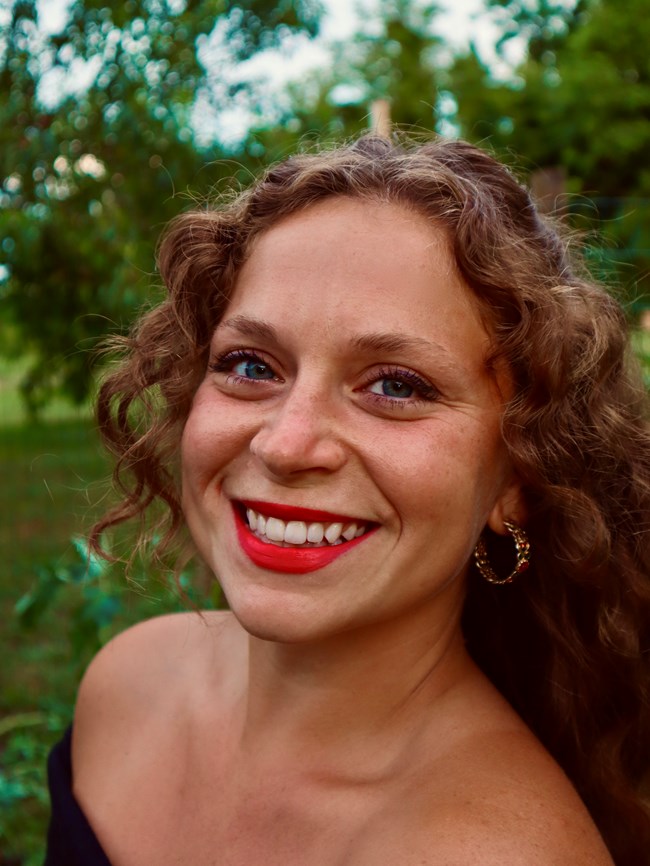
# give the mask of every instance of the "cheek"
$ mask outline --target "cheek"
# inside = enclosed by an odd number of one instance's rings
[[[426,430],[415,424],[406,425],[393,436],[386,432],[374,442],[367,452],[373,464],[373,472],[385,494],[407,522],[450,516],[458,517],[458,509],[465,509],[471,522],[481,523],[490,509],[504,477],[500,435],[494,425],[469,418],[467,424],[447,423],[441,420]]]
[[[193,407],[189,415],[184,428],[181,440],[181,462],[183,479],[190,477],[195,474],[197,468],[203,461],[203,454],[205,450],[205,430],[204,432],[200,411]]]
[[[225,442],[223,432],[215,422],[217,418],[211,413],[207,413],[201,404],[196,404],[191,411],[186,423],[181,441],[181,457],[183,500],[185,505],[189,498],[199,493],[223,461],[222,454]]]
[[[237,412],[231,401],[220,400],[218,395],[211,393],[204,395],[199,391],[185,425],[181,441],[181,460],[183,483],[189,485],[195,485],[208,480],[235,458],[247,455],[249,443],[254,433],[255,427],[251,412]]]

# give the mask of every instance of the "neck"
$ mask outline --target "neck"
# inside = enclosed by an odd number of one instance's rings
[[[250,637],[248,693],[244,709],[242,746],[255,752],[281,749],[284,754],[319,756],[343,756],[350,749],[372,755],[375,766],[378,747],[383,749],[388,761],[397,754],[403,745],[430,723],[435,711],[453,693],[454,687],[474,668],[465,650],[459,624],[461,605],[436,628],[428,616],[409,615],[407,631],[398,619],[343,633],[314,644],[283,644]]]

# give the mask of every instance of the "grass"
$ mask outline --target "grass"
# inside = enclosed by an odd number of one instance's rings
[[[100,510],[108,489],[109,464],[104,456],[87,409],[75,409],[60,401],[39,424],[27,421],[14,388],[17,376],[6,364],[0,367],[0,459],[2,486],[0,493],[0,613],[3,631],[3,654],[0,696],[0,865],[39,866],[43,861],[45,832],[49,811],[45,780],[45,761],[48,750],[71,720],[76,689],[82,672],[98,643],[134,622],[162,612],[188,606],[177,591],[151,577],[144,590],[130,586],[119,566],[103,571],[93,582],[85,579],[87,572],[71,539],[84,533]],[[48,589],[42,609],[32,606],[32,626],[25,627],[31,617],[18,618],[15,606],[41,582]]]
[[[3,428],[13,426],[24,427],[29,424],[30,420],[20,393],[20,384],[30,365],[28,358],[9,359],[0,357],[0,420]],[[72,404],[62,396],[57,396],[44,407],[39,417],[40,424],[46,424],[52,422],[57,423],[64,420],[79,420],[88,419],[90,415],[90,409],[88,405],[76,406]]]
[[[89,420],[61,420],[31,425],[16,417],[15,404],[10,403],[13,419],[0,430],[0,454],[2,458],[2,493],[0,531],[0,560],[4,565],[0,582],[0,613],[4,634],[3,688],[0,697],[0,715],[3,720],[0,763],[4,781],[0,804],[4,809],[0,827],[4,837],[2,847],[4,856],[16,863],[37,863],[42,850],[47,809],[43,794],[43,761],[47,750],[68,720],[74,697],[76,666],[70,656],[65,626],[70,604],[58,605],[45,612],[36,629],[24,631],[15,615],[15,603],[33,587],[38,568],[54,563],[62,565],[74,555],[68,540],[73,533],[82,531],[90,515],[88,489],[108,472]],[[6,390],[2,395],[2,406],[6,406]]]

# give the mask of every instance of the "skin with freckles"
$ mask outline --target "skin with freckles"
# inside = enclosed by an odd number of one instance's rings
[[[233,612],[160,618],[127,631],[98,655],[81,686],[72,750],[76,795],[114,866],[174,863],[285,866],[417,865],[612,866],[583,805],[560,769],[469,658],[459,623],[469,559],[484,525],[503,534],[503,519],[523,520],[520,492],[500,437],[500,421],[508,374],[487,369],[490,341],[475,299],[456,273],[446,237],[421,217],[395,204],[333,198],[277,223],[256,240],[212,340],[209,366],[194,399],[182,440],[183,507],[195,544],[220,581]],[[337,514],[365,529],[316,570],[287,570],[294,553],[270,555],[268,568],[251,551],[266,543],[247,526],[246,503],[270,517],[314,524]]]

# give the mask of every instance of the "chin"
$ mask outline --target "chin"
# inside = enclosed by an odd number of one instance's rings
[[[322,607],[313,599],[297,598],[289,593],[257,587],[249,587],[242,591],[236,591],[229,593],[226,587],[224,591],[231,611],[244,630],[252,636],[262,640],[287,644],[294,644],[315,642],[331,636],[335,628],[330,620],[324,621]]]

